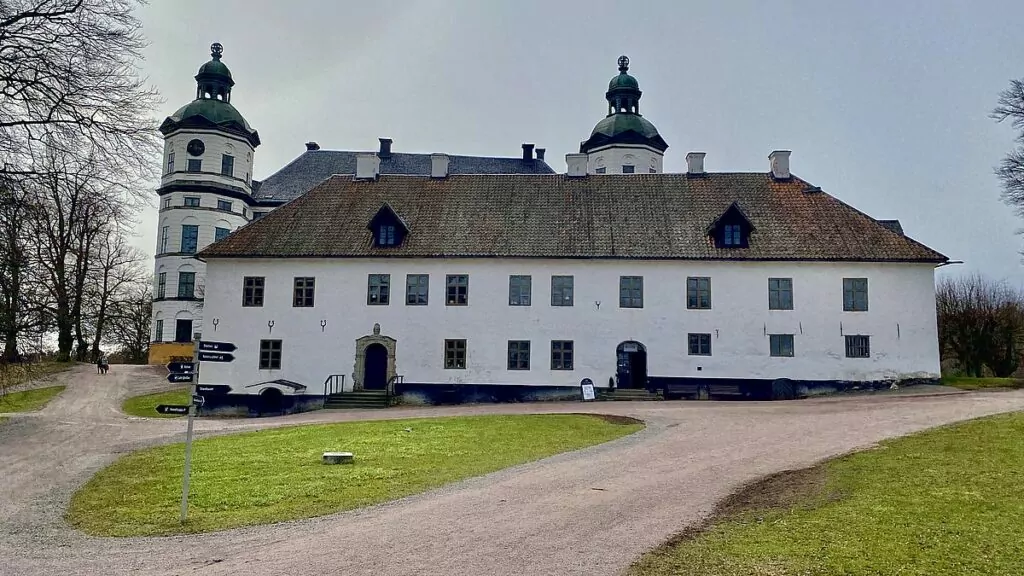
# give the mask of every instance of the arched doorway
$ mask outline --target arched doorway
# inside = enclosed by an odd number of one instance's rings
[[[617,348],[617,366],[618,388],[645,389],[647,385],[647,355],[646,348],[642,343],[634,341],[627,341],[620,344]]]
[[[388,363],[388,351],[386,347],[379,343],[373,343],[366,347],[365,352],[365,357],[363,381],[363,388],[367,390],[381,390],[385,389],[387,385]]]
[[[279,389],[270,387],[263,390],[259,396],[259,414],[272,414],[283,413],[283,393]]]

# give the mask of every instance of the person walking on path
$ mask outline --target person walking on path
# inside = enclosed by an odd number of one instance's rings
[[[98,362],[101,375],[102,374],[106,374],[109,368],[109,364],[107,356],[105,354],[101,354]]]

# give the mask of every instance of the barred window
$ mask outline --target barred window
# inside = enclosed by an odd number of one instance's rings
[[[847,358],[870,358],[870,336],[864,335],[847,335],[845,338],[845,354]]]

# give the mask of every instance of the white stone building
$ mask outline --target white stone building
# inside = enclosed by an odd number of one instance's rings
[[[156,243],[153,325],[153,340],[150,347],[150,363],[163,364],[174,358],[193,355],[193,335],[203,332],[203,296],[205,289],[205,264],[193,256],[199,250],[304,193],[334,174],[354,174],[358,152],[322,150],[314,141],[306,144],[306,152],[262,182],[252,180],[255,148],[261,144],[258,134],[231,103],[233,76],[221,59],[223,50],[219,43],[211,46],[212,60],[202,65],[195,77],[197,84],[196,99],[169,116],[160,127],[165,139],[162,180],[158,189],[160,213]],[[555,172],[544,162],[544,150],[524,143],[522,157],[450,156],[451,173],[514,173],[535,174]],[[381,174],[431,174],[430,154],[391,153],[392,140],[382,137],[377,155]]]

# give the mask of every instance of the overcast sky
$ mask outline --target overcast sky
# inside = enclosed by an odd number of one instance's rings
[[[324,0],[157,0],[140,10],[150,44],[142,70],[165,97],[160,119],[194,98],[196,69],[209,58],[209,44],[219,41],[236,82],[231,101],[260,135],[254,178],[268,177],[300,153],[311,139],[327,149],[375,150],[378,136],[394,138],[394,151],[517,156],[524,141],[547,148],[549,165],[564,173],[564,154],[574,152],[605,113],[604,93],[619,54],[627,54],[643,93],[641,109],[669,144],[664,171],[684,171],[687,151],[705,151],[708,171],[767,171],[770,150],[792,149],[792,172],[875,218],[899,218],[908,234],[966,265],[945,267],[944,272],[978,271],[1024,286],[1019,220],[1001,202],[993,167],[1013,144],[1013,131],[986,117],[1009,79],[1024,76],[1024,2],[880,1],[837,2],[727,1],[459,1],[351,2]],[[140,225],[138,244],[152,254],[156,241],[156,200]]]

